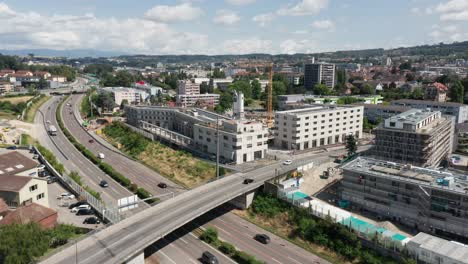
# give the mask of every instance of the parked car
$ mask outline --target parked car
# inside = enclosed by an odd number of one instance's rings
[[[44,164],[40,164],[36,166],[38,167],[37,168],[40,170],[44,170],[46,166]]]
[[[46,123],[49,124],[51,123],[50,120],[47,120]]]
[[[74,199],[75,197],[76,196],[72,194],[65,192],[67,193],[63,193],[57,198],[60,199]]]
[[[268,235],[264,234],[256,234],[254,238],[258,241],[264,244],[266,244],[270,243],[270,239]]]
[[[81,201],[74,203],[69,206],[69,209],[71,209],[78,206],[86,204],[88,204],[88,203],[84,201]]]
[[[158,185],[158,187],[163,189],[166,188],[167,188],[167,184],[162,182],[158,183],[157,187]]]
[[[89,217],[84,220],[83,223],[84,224],[100,224],[101,222],[98,218],[93,216],[94,217]]]
[[[251,179],[247,178],[248,179],[244,179],[243,183],[245,184],[249,184],[253,182],[255,180]]]
[[[13,146],[15,145],[11,146],[8,146],[7,149],[10,150],[16,150],[17,148],[17,146]]]
[[[76,213],[77,217],[79,215],[92,215],[94,213],[92,209],[81,209],[77,211]]]
[[[288,165],[292,164],[292,160],[285,160],[283,163],[283,165]]]
[[[88,204],[84,204],[77,206],[71,209],[71,212],[74,213],[75,213],[82,209],[91,209],[90,205]]]
[[[98,156],[100,159],[104,159],[105,157],[105,155],[103,153],[99,153]]]
[[[47,183],[50,184],[51,184],[57,181],[57,178],[53,176],[48,176],[47,178],[46,176]]]
[[[218,260],[215,255],[214,255],[208,251],[204,251],[206,252],[203,252],[202,257],[201,259],[202,263],[211,264],[217,264],[219,263]]]
[[[99,184],[101,187],[105,188],[109,186],[107,181],[103,180],[101,180]]]
[[[34,154],[33,157],[33,159],[38,159],[39,157],[39,155],[38,154]]]
[[[94,143],[94,140],[93,139],[89,139],[88,143],[89,142],[90,143]]]

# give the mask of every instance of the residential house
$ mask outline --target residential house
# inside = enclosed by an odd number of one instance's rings
[[[42,205],[48,207],[48,186],[47,181],[41,178],[37,178],[22,176],[15,176],[9,175],[7,176],[0,176],[0,198],[3,198],[9,207],[16,207],[34,202]]]
[[[0,226],[4,225],[19,224],[24,224],[35,223],[39,224],[42,228],[49,229],[54,228],[57,224],[57,220],[58,216],[57,211],[36,203],[32,203],[17,208],[17,209],[7,214],[4,218],[0,220]]]
[[[424,96],[424,100],[436,101],[437,102],[446,102],[448,89],[444,84],[436,82],[434,82],[426,87],[425,90]]]

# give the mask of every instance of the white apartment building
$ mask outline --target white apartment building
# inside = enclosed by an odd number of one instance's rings
[[[144,102],[149,95],[146,91],[130,88],[118,87],[107,87],[102,89],[113,93],[116,105],[120,106],[123,100],[127,100],[128,104],[139,104],[143,102]]]
[[[190,80],[180,80],[178,84],[178,94],[181,95],[193,95],[200,94],[200,84],[193,82]]]
[[[220,95],[218,94],[211,94],[208,93],[204,94],[180,94],[176,96],[176,102],[178,106],[182,107],[203,106],[207,106],[212,107],[216,106],[219,102]]]
[[[364,110],[363,106],[332,106],[314,105],[314,106],[302,109],[275,112],[274,142],[277,147],[290,150],[301,150],[319,147],[327,145],[344,143],[346,136],[351,134],[358,138],[362,138],[362,127]]]

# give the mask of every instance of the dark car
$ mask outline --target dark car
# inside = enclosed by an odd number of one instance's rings
[[[103,180],[98,184],[102,187],[105,188],[109,186],[107,181]]]
[[[57,181],[57,178],[52,176],[53,177],[49,177],[46,179],[48,184],[51,184]]]
[[[75,214],[78,215],[91,215],[93,214],[93,210],[91,209],[81,209]]]
[[[74,203],[68,206],[70,207],[67,208],[71,209],[78,206],[88,204],[88,203],[84,201],[81,201]]]
[[[255,180],[251,179],[247,179],[249,178],[245,179],[244,179],[243,183],[245,184],[249,184],[253,182]]]
[[[88,143],[89,142],[90,143],[94,143],[94,140],[93,139],[89,139]]]
[[[256,234],[254,238],[258,241],[264,244],[266,244],[270,243],[270,239],[268,235],[264,234]]]
[[[101,221],[96,217],[90,217],[86,218],[83,222],[83,224],[100,224]]]
[[[162,182],[157,185],[158,187],[163,189],[166,188],[167,188],[167,184]]]
[[[217,264],[219,263],[216,257],[211,253],[207,251],[205,251],[204,253],[203,251],[202,257],[201,259],[202,263],[211,264]]]
[[[17,146],[13,146],[15,145],[11,146],[8,146],[7,149],[10,150],[16,150],[17,148]]]

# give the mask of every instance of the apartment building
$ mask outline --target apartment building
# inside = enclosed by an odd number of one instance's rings
[[[391,105],[375,104],[362,104],[360,103],[356,105],[360,105],[364,107],[364,115],[368,120],[372,122],[383,121],[383,120],[402,113],[407,111],[411,109],[410,107],[402,106]]]
[[[337,106],[315,105],[307,108],[275,112],[274,142],[277,147],[290,150],[301,150],[335,144],[339,144],[345,142],[346,136],[352,134],[358,138],[362,138],[362,132],[363,114],[364,110],[362,106]]]
[[[305,64],[304,69],[304,85],[305,89],[309,90],[313,90],[314,86],[317,84],[324,84],[330,88],[334,88],[335,84],[335,65],[326,63],[312,63],[310,64]]]
[[[453,118],[448,116],[442,116],[441,112],[437,111],[435,112],[427,110],[413,109],[394,116],[385,120],[384,123],[374,130],[375,134],[375,145],[371,151],[372,155],[380,158],[386,160],[411,164],[416,166],[429,167],[436,167],[452,152],[453,144],[454,125]]]
[[[418,109],[430,109],[434,111],[439,111],[443,113],[441,114],[455,116],[455,123],[464,123],[468,121],[468,105],[460,104],[462,103],[444,102],[429,101],[406,99],[396,100],[391,102],[391,105],[405,106]]]
[[[149,95],[146,91],[134,89],[133,88],[115,87],[107,87],[102,89],[102,90],[110,92],[114,95],[115,104],[119,107],[124,100],[125,100],[130,104],[139,104],[145,101]]]
[[[277,96],[278,100],[278,106],[280,110],[286,110],[298,108],[302,108],[306,106],[310,106],[312,104],[339,104],[340,99],[347,97],[351,97],[356,99],[365,104],[382,104],[384,98],[380,95],[366,95],[344,96],[320,96],[309,94],[290,94],[288,95],[281,95]]]
[[[127,123],[136,127],[140,126],[140,121],[144,121],[157,126],[192,139],[192,148],[206,153],[212,155],[216,155],[217,135],[216,130],[218,126],[220,137],[220,156],[222,161],[229,162],[233,162],[239,164],[264,158],[267,150],[268,130],[262,123],[248,120],[237,120],[208,111],[196,108],[159,107],[151,106],[126,106]]]
[[[354,209],[362,209],[374,214],[383,220],[389,220],[423,232],[458,240],[466,240],[468,236],[468,192],[468,182],[466,176],[448,171],[441,171],[404,164],[396,163],[365,157],[359,157],[342,166],[343,176],[339,189],[339,194],[343,200],[347,200]]]
[[[4,94],[9,92],[13,90],[13,85],[9,82],[0,82],[0,94]]]
[[[424,95],[424,99],[427,100],[439,102],[446,102],[447,99],[448,87],[441,83],[436,82],[431,84],[429,84],[426,88],[425,86]]]
[[[200,94],[200,84],[193,82],[190,80],[180,80],[178,84],[178,94],[181,95],[196,95]]]
[[[220,95],[218,94],[211,94],[207,93],[205,94],[180,94],[176,96],[176,102],[178,106],[183,107],[191,107],[195,106],[200,107],[204,106],[212,108],[212,107],[216,106],[219,102]]]
[[[450,241],[442,238],[436,237],[426,233],[420,232],[407,243],[406,246],[409,255],[419,263],[436,264],[446,263],[455,264],[468,264],[468,246],[454,241]]]

